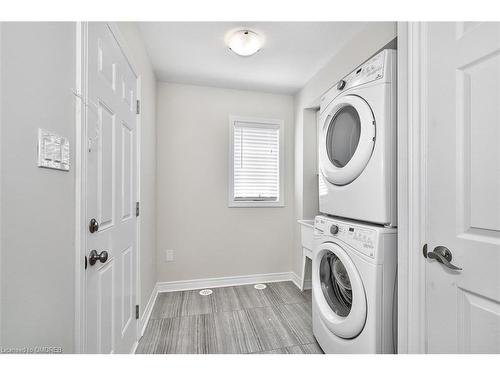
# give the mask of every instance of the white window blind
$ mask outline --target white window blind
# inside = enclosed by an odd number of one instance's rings
[[[262,124],[241,122],[235,121],[233,132],[233,185],[234,201],[278,201],[280,189],[280,127],[276,124]]]

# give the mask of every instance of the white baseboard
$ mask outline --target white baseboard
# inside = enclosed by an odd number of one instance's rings
[[[156,287],[158,292],[168,292],[200,289],[207,288],[226,287],[231,286],[271,282],[292,281],[296,284],[293,276],[293,272],[284,272],[282,273],[256,274],[252,275],[236,276],[229,277],[213,278],[189,280],[166,282],[157,282]]]
[[[149,322],[153,307],[156,301],[158,294],[158,289],[156,284],[153,289],[149,299],[146,306],[145,306],[144,310],[141,314],[139,324],[139,330],[140,336],[139,338],[143,336],[148,322]]]
[[[138,340],[136,340],[130,352],[130,354],[135,354],[136,350],[138,346]]]
[[[292,277],[291,281],[297,286],[297,288],[301,289],[301,285],[302,281],[301,277],[299,277],[296,273],[292,272],[291,271]],[[308,290],[312,288],[312,284],[311,280],[304,280],[304,290]]]
[[[291,281],[295,284],[297,288],[301,289],[301,279],[295,272],[291,272],[291,277],[292,275]]]

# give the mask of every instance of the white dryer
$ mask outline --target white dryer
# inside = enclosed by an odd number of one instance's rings
[[[320,113],[318,127],[319,187],[319,207],[321,213],[376,223],[388,226],[397,226],[397,218],[396,173],[397,169],[396,116],[396,52],[392,50],[383,50],[339,82],[336,88],[332,89],[321,98]]]
[[[317,216],[314,227],[315,243],[313,251],[312,272],[312,292],[313,296],[312,315],[314,335],[325,353],[342,353],[346,354],[371,353],[395,353],[397,313],[396,295],[397,237],[397,229],[367,224],[349,220]]]

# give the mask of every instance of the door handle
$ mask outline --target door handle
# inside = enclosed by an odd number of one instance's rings
[[[95,263],[98,261],[102,262],[100,263],[104,263],[107,261],[108,257],[108,253],[107,251],[103,251],[99,254],[96,250],[92,250],[89,255],[89,263],[91,266],[96,264]]]
[[[452,258],[452,254],[450,250],[444,246],[439,246],[435,247],[433,251],[427,253],[427,243],[424,246],[424,257],[436,260],[450,269],[458,271],[462,270],[462,268],[458,267],[451,263]]]

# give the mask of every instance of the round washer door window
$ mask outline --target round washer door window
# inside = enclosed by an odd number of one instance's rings
[[[352,289],[350,279],[347,271],[341,260],[334,254],[330,252],[326,252],[321,259],[319,272],[322,292],[326,301],[332,310],[338,315],[342,317],[348,316],[352,307]]]
[[[347,95],[336,98],[322,115],[321,142],[319,149],[321,172],[330,183],[337,185],[345,185],[351,183],[362,173],[369,161],[374,148],[375,136],[375,121],[370,106],[361,98],[354,95]]]
[[[316,253],[313,260],[313,286],[314,300],[321,319],[331,332],[342,338],[349,339],[358,336],[364,328],[367,312],[367,305],[364,287],[360,276],[354,263],[346,251],[336,243],[327,242],[321,245],[321,250]]]

